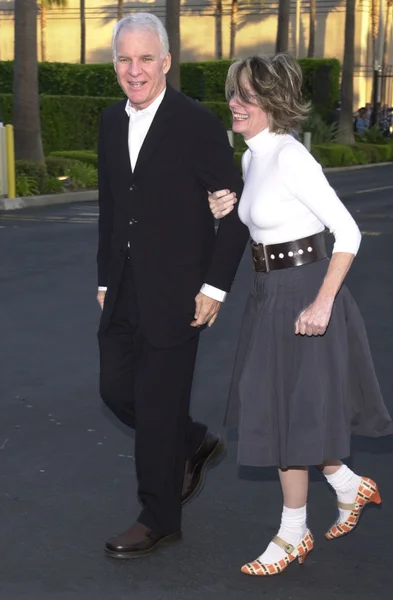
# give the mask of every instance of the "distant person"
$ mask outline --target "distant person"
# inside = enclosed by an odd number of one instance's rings
[[[371,126],[372,121],[373,107],[371,103],[366,103],[365,109],[365,113],[364,117],[365,125],[366,129],[369,129]]]
[[[330,118],[329,120],[330,124],[339,124],[340,117],[341,111],[341,101],[337,101],[333,110],[331,113]]]
[[[381,132],[384,137],[388,137],[390,133],[391,119],[391,112],[387,104],[384,104],[381,108],[379,122],[379,127]]]
[[[227,424],[239,426],[239,464],[256,467],[278,467],[284,503],[279,531],[258,558],[242,567],[242,573],[255,576],[274,575],[283,571],[295,560],[303,563],[315,544],[307,523],[308,469],[317,464],[337,495],[338,518],[324,535],[330,540],[352,532],[364,507],[370,502],[381,503],[377,484],[370,478],[360,476],[340,461],[350,455],[351,433],[375,437],[393,434],[393,424],[383,400],[375,373],[364,324],[358,308],[344,283],[346,275],[359,248],[361,234],[354,220],[326,179],[320,166],[306,149],[289,135],[306,117],[308,109],[301,96],[302,75],[298,63],[291,55],[283,53],[270,58],[256,56],[234,63],[227,74],[226,91],[233,117],[233,131],[244,136],[248,149],[243,156],[244,187],[238,210],[239,218],[249,227],[255,277],[244,315],[228,406]],[[237,198],[223,190],[209,196],[215,218],[221,218],[231,211]],[[334,234],[335,242],[331,260],[325,248],[325,226]],[[254,532],[259,516],[254,515]]]
[[[355,131],[360,135],[364,135],[365,132],[368,128],[367,121],[368,123],[367,116],[367,112],[365,107],[359,109],[358,114],[355,121]]]

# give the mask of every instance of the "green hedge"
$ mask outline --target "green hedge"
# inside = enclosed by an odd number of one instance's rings
[[[188,96],[205,101],[225,102],[225,82],[228,70],[233,61],[229,60],[216,60],[194,63],[183,63],[181,66],[181,73],[182,91]]]
[[[92,64],[64,63],[48,62],[39,62],[38,69],[39,88],[40,94],[59,95],[92,96],[116,97],[121,94],[112,63]],[[0,89],[2,93],[12,93],[13,89],[13,61],[0,61]]]
[[[379,162],[386,162],[393,161],[393,144],[383,145],[359,144],[355,146],[348,146],[336,144],[327,144],[323,145],[312,145],[312,153],[316,160],[321,163],[324,168],[367,164]],[[93,157],[97,164],[97,155],[92,152],[88,153],[79,153],[79,158],[80,162],[85,162],[89,164],[93,164]],[[235,151],[234,156],[237,165],[240,171],[243,152]],[[55,156],[62,157],[68,157],[72,154],[78,154],[78,153],[62,152],[57,152]]]
[[[315,110],[326,120],[334,108],[336,103],[340,98],[340,77],[341,69],[340,62],[336,59],[326,59],[304,58],[299,60],[303,75],[303,94],[305,99],[312,102]],[[319,90],[318,94],[318,88],[324,90],[319,80],[318,82],[319,77],[326,68],[329,72],[329,94],[326,98]]]
[[[66,151],[61,151],[51,152],[50,157],[65,159],[75,160],[97,167],[97,155],[95,151],[91,150],[70,150]]]
[[[74,152],[64,155],[64,151],[72,151],[95,150],[97,144],[98,122],[101,111],[112,103],[117,102],[120,98],[113,98],[78,96],[58,96],[40,95],[40,102],[43,144],[45,153],[48,155],[60,150],[63,156],[76,159],[80,158]],[[227,129],[231,129],[231,114],[226,102],[207,102],[203,104],[219,117]],[[0,94],[0,107],[5,123],[12,123],[12,94]]]
[[[359,143],[354,146],[349,146],[338,144],[312,145],[312,154],[325,168],[330,167],[338,167],[356,165],[368,164],[393,161],[393,144],[373,144]]]
[[[56,63],[44,62],[39,64],[39,86],[40,94],[86,96],[97,97],[118,97],[120,93],[112,63],[90,64],[85,65],[69,63]],[[190,97],[203,101],[220,102],[225,101],[224,89],[227,72],[232,61],[227,60],[181,63],[181,71],[182,91]],[[305,58],[298,60],[304,75],[303,91],[305,99],[315,101],[318,84],[318,75],[322,69],[326,68],[330,69],[330,94],[320,102],[315,102],[319,112],[325,116],[331,111],[339,97],[340,63],[335,59],[314,59]],[[0,61],[0,89],[2,93],[12,93],[13,85],[13,61]]]
[[[104,108],[119,100],[119,98],[95,98],[75,96],[54,96],[40,95],[40,102],[43,146],[45,154],[49,154],[57,150],[96,150],[99,115]],[[12,123],[12,96],[8,94],[0,94],[0,106],[5,123]]]

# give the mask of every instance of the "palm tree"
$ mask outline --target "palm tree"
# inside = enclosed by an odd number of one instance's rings
[[[231,10],[230,33],[230,51],[229,55],[230,59],[235,58],[236,46],[236,35],[238,23],[238,0],[232,0],[231,5]]]
[[[118,20],[121,20],[123,18],[124,14],[124,0],[118,0],[117,12],[117,16]]]
[[[15,31],[14,54],[13,111],[13,121],[15,137],[15,158],[35,161],[44,164],[44,158],[41,133],[38,87],[37,27],[37,0],[18,0],[15,4],[14,15]]]
[[[382,70],[382,78],[381,97],[383,102],[387,104],[388,100],[386,97],[387,70],[389,50],[389,41],[391,34],[392,28],[393,6],[393,0],[387,0],[386,8],[385,21],[384,38],[383,47]]]
[[[216,45],[215,51],[216,59],[222,59],[223,55],[222,46],[222,0],[215,0],[215,47]]]
[[[80,41],[80,63],[85,65],[86,59],[86,25],[85,4],[85,0],[80,0],[80,30],[81,34]]]
[[[355,12],[356,0],[346,0],[345,31],[344,50],[343,67],[341,89],[341,105],[338,136],[338,141],[343,144],[354,144],[353,111],[353,82],[354,68],[355,46]]]
[[[289,31],[290,9],[290,0],[279,0],[278,21],[277,33],[276,42],[276,53],[280,52],[284,52],[288,50],[289,40]]]
[[[380,0],[371,0],[370,9],[371,32],[372,40],[372,53],[373,65],[375,65],[377,58],[377,45],[379,32],[380,12]]]
[[[370,7],[371,34],[372,42],[372,62],[374,71],[379,67],[378,62],[378,58],[377,45],[379,33],[380,9],[380,0],[371,0]],[[373,86],[378,83],[374,76],[373,81]],[[372,99],[374,99],[375,93],[374,88],[372,91]]]
[[[172,87],[180,91],[180,0],[166,0],[166,25],[169,41],[172,60],[171,68],[168,74],[168,81]]]
[[[309,26],[309,34],[308,57],[313,58],[315,54],[315,45],[316,23],[316,0],[309,0],[310,15]]]
[[[61,7],[63,8],[67,6],[69,0],[40,0],[40,21],[41,43],[41,61],[46,61],[46,26],[47,10],[56,7]]]

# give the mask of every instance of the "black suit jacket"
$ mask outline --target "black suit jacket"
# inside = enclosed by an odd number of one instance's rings
[[[140,151],[134,171],[131,170],[128,145],[128,131],[129,119],[125,111],[126,100],[110,106],[101,114],[98,149],[99,209],[98,285],[108,287],[100,326],[102,331],[109,325],[124,267],[124,253],[129,243],[142,329],[149,342],[158,347],[168,347],[182,342],[197,334],[198,330],[189,326],[195,311],[195,297],[204,282],[229,292],[248,237],[248,229],[239,221],[236,209],[221,221],[216,235],[214,221],[208,205],[207,190],[213,191],[226,188],[241,194],[242,182],[225,130],[219,120],[203,106],[167,86],[164,98],[156,114]]]

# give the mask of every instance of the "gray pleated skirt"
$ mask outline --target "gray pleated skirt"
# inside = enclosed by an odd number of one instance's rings
[[[393,424],[383,400],[375,373],[364,323],[358,308],[347,288],[343,286],[337,296],[328,328],[324,336],[295,336],[294,327],[297,317],[315,298],[326,274],[330,260],[325,259],[307,265],[263,273],[255,273],[253,288],[247,303],[243,320],[225,422],[229,426],[239,426],[238,462],[242,465],[283,467],[315,465],[349,456],[351,434],[377,437],[393,433]]]

